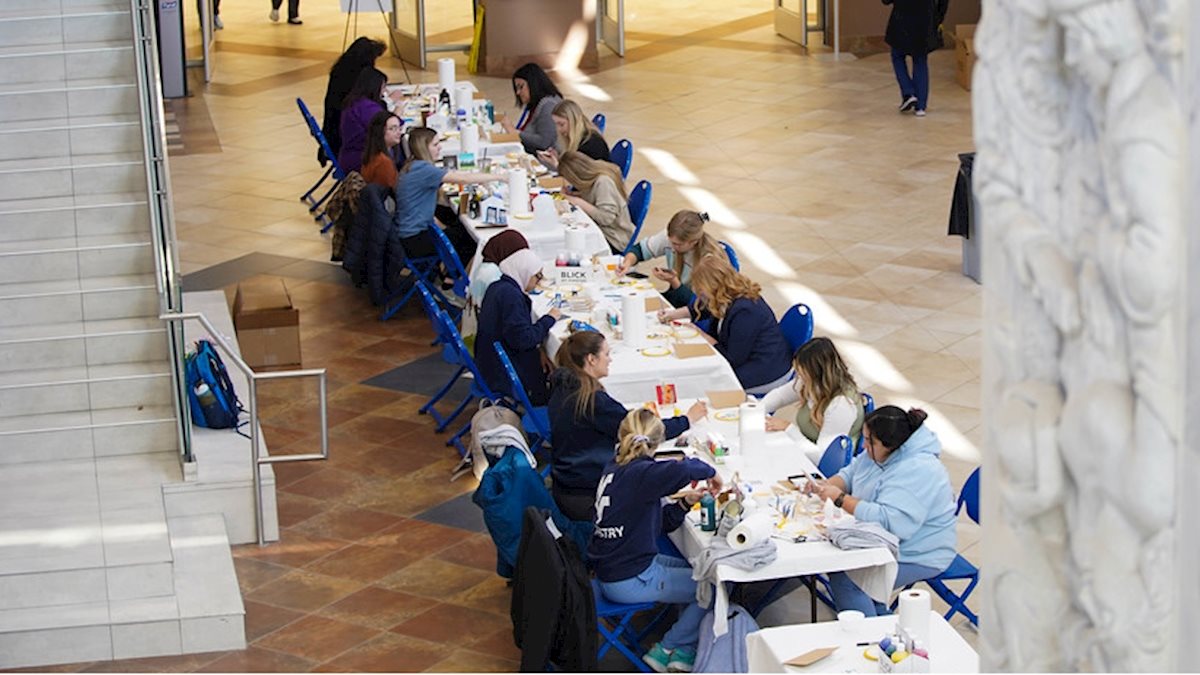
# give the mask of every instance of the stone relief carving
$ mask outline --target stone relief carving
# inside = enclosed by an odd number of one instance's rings
[[[984,624],[983,667],[1016,670],[1162,670],[1170,668],[1174,525],[1174,474],[1182,427],[1182,361],[1180,357],[1185,116],[1179,93],[1185,8],[1181,0],[986,0],[976,40],[977,60],[973,98],[977,152],[975,188],[984,239],[985,299],[985,417],[991,476],[985,474],[985,593],[992,621]],[[994,540],[1020,544],[989,547],[995,528],[1004,528]],[[1146,485],[1155,485],[1155,497],[1147,500]]]

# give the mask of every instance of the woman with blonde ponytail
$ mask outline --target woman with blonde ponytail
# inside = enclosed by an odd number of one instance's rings
[[[611,601],[621,603],[659,602],[684,605],[676,622],[642,658],[656,672],[690,672],[694,663],[701,621],[706,611],[696,603],[696,583],[686,560],[658,554],[656,540],[660,533],[672,531],[681,525],[687,512],[706,491],[715,494],[721,490],[722,481],[711,466],[698,459],[655,461],[654,452],[665,436],[664,424],[651,410],[640,408],[627,413],[620,425],[620,439],[615,457],[605,467],[596,493],[596,524],[588,550],[602,593]],[[675,501],[662,505],[663,498],[677,493],[689,485],[694,486]],[[704,490],[694,489],[696,481],[708,480]]]
[[[547,409],[551,432],[552,460],[551,464],[552,494],[563,513],[573,520],[592,521],[594,500],[602,469],[613,458],[626,408],[604,390],[601,379],[607,376],[611,358],[608,345],[603,335],[592,331],[573,333],[560,347],[556,355],[557,368],[551,376],[550,398]],[[704,402],[697,402],[684,415],[665,420],[664,438],[675,438],[708,413]]]
[[[689,210],[679,210],[670,220],[666,229],[635,244],[625,255],[617,271],[623,275],[639,262],[660,257],[666,257],[666,267],[654,267],[651,273],[659,280],[668,283],[669,287],[663,296],[675,307],[685,307],[696,297],[690,286],[691,269],[706,255],[727,256],[719,242],[704,230],[704,224],[710,220],[708,214]]]

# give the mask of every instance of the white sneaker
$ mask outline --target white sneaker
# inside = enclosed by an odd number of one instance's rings
[[[219,16],[215,16],[213,21],[215,30],[220,30],[224,28],[223,22]]]
[[[915,116],[918,117],[925,117],[927,112],[923,109],[919,109],[915,111]]]
[[[271,9],[269,16],[270,20],[274,22],[278,22],[280,17],[279,10],[277,9]]]

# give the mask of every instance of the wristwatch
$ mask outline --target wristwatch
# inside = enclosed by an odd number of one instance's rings
[[[846,492],[842,492],[833,502],[834,506],[838,508],[842,508],[844,501],[847,496]]]

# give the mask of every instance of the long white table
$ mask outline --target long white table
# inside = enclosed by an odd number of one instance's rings
[[[558,254],[564,250],[566,245],[566,227],[576,227],[585,229],[586,247],[590,255],[599,252],[607,254],[609,249],[606,241],[598,226],[581,210],[576,209],[550,218],[523,220],[511,218],[507,227],[486,227],[481,220],[460,215],[460,221],[479,245],[472,266],[472,270],[480,263],[483,245],[491,238],[507,230],[516,230],[525,237],[531,250],[552,267]]]
[[[858,643],[877,641],[896,627],[897,615],[867,618],[849,632],[837,621],[766,628],[750,634],[746,637],[749,672],[793,672],[816,673],[878,672],[878,665],[864,656],[865,648]],[[979,656],[956,630],[947,623],[940,614],[931,610],[930,623],[930,671],[934,673],[979,673]],[[826,647],[837,647],[837,651],[824,659],[807,667],[783,666],[784,662],[812,650]]]
[[[725,582],[749,582],[785,579],[823,573],[871,568],[876,568],[877,590],[890,592],[896,573],[896,560],[886,548],[840,550],[827,541],[808,541],[800,543],[776,539],[777,559],[770,564],[754,570],[744,570],[722,564],[717,566],[714,631],[719,635],[725,633],[728,599]],[[793,475],[814,473],[816,468],[803,452],[803,448],[785,434],[777,432],[764,434],[761,446],[743,452],[739,445],[736,420],[721,421],[728,411],[710,410],[709,418],[696,425],[690,433],[718,432],[727,440],[734,454],[725,458],[724,463],[714,465],[727,485],[736,472],[742,483],[752,482],[756,491],[751,495],[761,508],[766,508],[771,486]],[[689,513],[684,525],[670,534],[670,538],[689,560],[695,560],[712,541],[713,533],[700,531],[698,512]],[[701,458],[713,461],[702,452]]]

